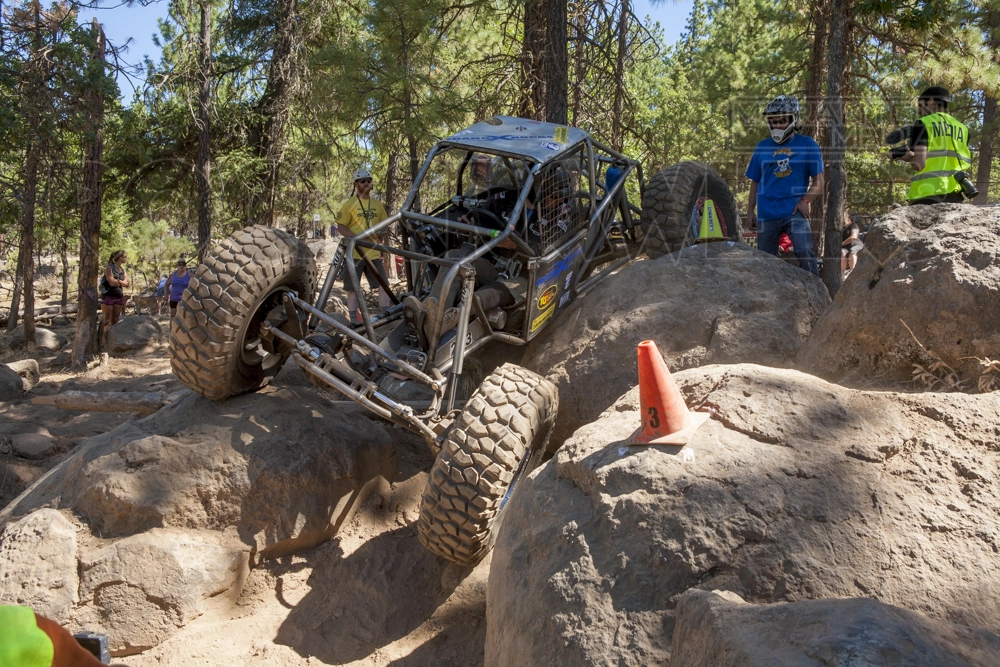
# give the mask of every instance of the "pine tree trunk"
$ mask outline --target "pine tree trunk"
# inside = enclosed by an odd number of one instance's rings
[[[539,119],[545,118],[545,104],[546,100],[545,79],[546,33],[547,0],[526,0],[524,10],[524,19],[521,64],[522,85],[521,90],[521,99],[519,115],[526,118]]]
[[[974,198],[973,203],[983,205],[987,203],[991,178],[993,154],[993,150],[996,143],[997,121],[997,97],[986,95],[985,100],[982,131],[980,139],[977,173],[977,187],[979,194]]]
[[[59,253],[62,271],[62,282],[61,299],[60,304],[62,308],[66,308],[68,301],[68,280],[69,276],[68,247],[68,241],[67,236],[65,232],[59,243]]]
[[[993,151],[996,144],[996,140],[998,120],[997,115],[997,96],[984,93],[984,105],[983,124],[980,141],[977,171],[977,187],[979,193],[972,203],[979,204],[987,204],[992,170]],[[994,66],[997,66],[998,53],[1000,49],[1000,11],[990,8],[986,8],[983,15],[987,40],[994,54]]]
[[[833,298],[841,287],[840,252],[842,233],[842,222],[845,210],[847,186],[845,158],[846,146],[846,132],[844,120],[844,93],[848,72],[849,36],[848,17],[851,8],[851,0],[831,0],[831,10],[827,86],[825,102],[829,132],[826,173],[828,185],[828,197],[825,219],[825,250],[821,277]]]
[[[567,0],[547,0],[546,35],[546,52],[548,56],[545,60],[545,121],[565,125],[568,120],[568,51],[567,38]]]
[[[98,299],[97,287],[101,268],[100,255],[100,236],[102,209],[103,137],[104,99],[99,89],[91,88],[87,93],[88,118],[86,136],[90,141],[84,161],[81,214],[80,262],[78,276],[78,306],[71,368],[76,369],[85,369],[89,357],[98,351],[99,342],[97,321]],[[91,61],[92,72],[103,74],[105,63],[105,38],[100,26],[94,18],[93,27],[98,39],[97,50]]]
[[[6,327],[8,333],[13,332],[19,321],[20,307],[21,303],[23,267],[23,256],[19,245],[19,249],[17,257],[14,281],[11,300],[11,305]]]
[[[199,194],[198,229],[198,256],[199,264],[203,261],[209,249],[211,238],[211,198],[210,175],[210,146],[211,130],[210,111],[211,79],[211,8],[208,0],[201,0],[200,52],[199,75],[199,103],[198,122],[199,144],[197,165]]]
[[[824,75],[826,68],[827,43],[829,31],[828,3],[822,0],[813,5],[811,19],[814,29],[813,42],[811,47],[805,103],[807,112],[804,133],[809,135],[822,146],[825,144],[825,128],[822,111],[822,91]],[[825,223],[825,214],[826,199],[822,196],[814,199],[810,207],[810,217],[813,240],[817,253],[821,253],[825,247],[823,231]]]
[[[630,13],[629,0],[621,0],[620,14],[618,28],[618,37],[615,67],[615,85],[613,103],[611,142],[612,147],[622,152],[623,144],[622,113],[625,86],[624,75],[627,47],[628,25]]]
[[[263,166],[257,177],[259,185],[251,202],[251,218],[260,224],[273,225],[274,221],[280,168],[287,145],[288,128],[291,112],[291,99],[298,77],[298,67],[296,59],[301,46],[297,0],[279,0],[276,12],[275,36],[265,89],[259,104],[260,124],[255,140],[256,155],[263,160]]]
[[[37,178],[40,159],[40,148],[37,135],[30,140],[26,159],[21,216],[21,237],[22,277],[24,308],[24,336],[26,345],[34,346],[36,342],[35,328],[33,280],[34,276],[34,257],[35,211],[37,192]]]

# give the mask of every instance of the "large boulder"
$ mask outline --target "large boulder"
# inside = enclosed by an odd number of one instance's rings
[[[0,514],[0,522],[44,506],[70,508],[85,517],[93,530],[106,537],[123,537],[159,527],[218,530],[234,527],[246,546],[268,557],[312,547],[330,538],[375,488],[393,478],[396,459],[387,431],[362,408],[341,403],[334,405],[311,388],[271,389],[214,403],[191,393],[144,420],[129,422],[83,443]]]
[[[24,393],[24,384],[23,380],[19,374],[8,366],[4,364],[0,364],[0,401],[5,401],[14,400],[22,397]]]
[[[108,350],[114,354],[119,354],[143,349],[161,342],[162,336],[162,330],[155,317],[145,314],[122,318],[108,329]]]
[[[5,526],[0,534],[0,605],[29,606],[37,612],[61,623],[67,623],[72,609],[77,602],[79,581],[76,554],[77,548],[76,527],[58,511],[51,509],[41,509]]]
[[[43,327],[36,327],[35,332],[35,342],[37,347],[48,351],[57,352],[63,348],[69,340],[66,337],[51,330]],[[7,338],[7,346],[11,349],[19,349],[24,348],[25,344],[24,325],[20,324],[15,329]]]
[[[678,596],[692,588],[729,590],[754,603],[865,596],[945,620],[998,633],[1000,627],[1000,487],[997,472],[1000,461],[1000,394],[902,394],[854,391],[795,371],[740,364],[692,369],[674,375],[689,403],[711,409],[712,417],[685,447],[629,446],[624,442],[640,423],[637,389],[632,389],[595,422],[579,429],[551,461],[520,482],[511,500],[493,555],[487,601],[486,665],[642,665],[664,663],[669,657]]]
[[[816,320],[829,304],[829,295],[819,279],[776,258],[741,244],[722,242],[690,247],[655,260],[634,263],[603,282],[572,305],[529,346],[521,364],[553,380],[560,392],[560,411],[553,435],[554,442],[561,442],[580,426],[591,421],[637,382],[637,344],[645,340],[655,340],[669,367],[676,370],[714,363],[749,362],[778,367],[791,367],[799,349],[809,335]]]
[[[18,361],[10,362],[6,365],[22,378],[24,391],[30,391],[40,380],[40,372],[37,360],[30,358]]]
[[[691,590],[678,600],[670,663],[690,667],[770,667],[777,665],[875,665],[883,666],[992,667],[1000,663],[1000,637],[990,632],[929,618],[921,614],[864,598],[828,600],[814,600],[766,605],[750,605],[731,592]]]
[[[76,624],[86,627],[99,627],[109,635],[110,648],[117,655],[128,655],[156,646],[203,612],[208,599],[231,590],[233,599],[237,598],[248,573],[248,555],[239,543],[233,544],[215,533],[192,533],[188,531],[154,529],[118,541],[109,546],[83,553],[80,558],[80,598],[85,605],[75,615]]]
[[[835,382],[857,385],[887,384],[911,379],[914,362],[928,367],[933,361],[914,339],[955,369],[972,389],[979,375],[976,358],[995,358],[1000,351],[1000,209],[941,204],[900,208],[878,221],[866,235],[865,246],[856,268],[837,295],[829,311],[817,322],[809,339],[799,351],[797,367]]]

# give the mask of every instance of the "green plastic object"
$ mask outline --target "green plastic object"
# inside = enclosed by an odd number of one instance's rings
[[[37,626],[34,612],[30,607],[8,606],[0,606],[0,667],[51,667],[54,653],[54,648],[51,640],[47,634]]]

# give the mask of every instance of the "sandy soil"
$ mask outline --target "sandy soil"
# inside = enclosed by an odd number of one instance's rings
[[[260,562],[252,569],[239,599],[216,597],[207,612],[158,647],[124,660],[130,665],[308,665],[482,665],[485,630],[485,596],[489,559],[472,570],[451,565],[425,551],[418,541],[415,528],[419,498],[433,459],[421,440],[400,430],[396,443],[399,460],[397,475],[387,494],[373,496],[338,537],[319,547],[288,558]],[[105,432],[133,417],[131,413],[79,413],[35,405],[27,399],[0,404],[0,424],[18,422],[47,427],[59,448],[48,460],[31,461],[15,456],[0,434],[0,507],[6,504],[86,438]],[[39,360],[43,379],[30,395],[52,394],[69,389],[100,391],[157,391],[169,394],[182,388],[170,371],[165,344],[129,358],[111,358],[108,363],[82,374],[69,373],[53,353],[0,353],[0,363],[31,356]],[[72,328],[56,329],[71,339]]]

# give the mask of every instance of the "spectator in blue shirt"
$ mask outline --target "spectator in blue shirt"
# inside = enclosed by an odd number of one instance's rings
[[[800,267],[818,276],[818,266],[813,246],[809,219],[809,203],[822,193],[824,184],[822,156],[818,145],[812,138],[795,133],[799,126],[799,103],[795,97],[782,95],[769,102],[763,113],[772,135],[758,143],[745,173],[751,181],[748,210],[748,222],[750,230],[758,230],[758,248],[777,257],[779,239],[782,233],[787,233],[791,239]]]

